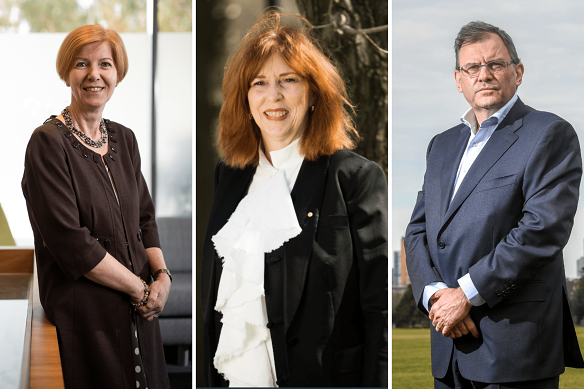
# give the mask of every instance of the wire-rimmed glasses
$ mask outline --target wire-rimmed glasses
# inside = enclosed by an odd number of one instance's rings
[[[482,65],[476,64],[468,64],[462,67],[459,67],[457,70],[461,71],[462,74],[467,77],[473,78],[478,76],[480,72],[482,67],[486,67],[493,74],[498,74],[503,73],[507,70],[508,65],[513,63],[513,61],[508,62],[503,60],[495,60]]]

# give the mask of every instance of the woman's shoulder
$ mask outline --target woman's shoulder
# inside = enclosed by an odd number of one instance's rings
[[[348,173],[357,173],[361,170],[373,170],[383,172],[381,168],[377,163],[366,158],[361,155],[346,149],[342,149],[335,152],[334,154],[330,156],[329,165],[329,170],[338,171],[342,171]]]
[[[53,144],[59,143],[62,144],[67,138],[67,133],[69,132],[65,126],[58,120],[55,117],[51,116],[42,125],[38,127],[32,132],[29,144],[43,143],[45,147],[49,147]]]
[[[107,128],[109,133],[115,134],[119,137],[130,138],[135,139],[135,135],[133,131],[129,128],[119,123],[109,119],[104,119]]]
[[[110,141],[118,144],[118,147],[127,148],[133,156],[138,150],[138,144],[136,136],[134,132],[129,128],[119,123],[109,119],[104,119],[109,135]]]

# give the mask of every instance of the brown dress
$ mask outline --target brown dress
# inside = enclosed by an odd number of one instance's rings
[[[52,117],[32,133],[27,149],[22,186],[34,235],[41,303],[48,317],[57,329],[65,386],[69,388],[136,388],[134,353],[132,342],[130,296],[87,280],[84,275],[98,264],[108,252],[131,271],[148,281],[150,273],[145,248],[160,247],[153,204],[140,169],[140,157],[135,136],[130,129],[106,119],[109,135],[109,150],[105,157],[119,196],[119,205],[101,157],[76,139],[62,122]],[[138,332],[140,349],[149,389],[169,388],[158,320],[146,322],[138,318]]]

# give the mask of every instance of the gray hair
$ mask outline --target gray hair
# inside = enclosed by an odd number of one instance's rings
[[[515,64],[521,63],[511,37],[506,32],[499,28],[490,24],[480,21],[472,21],[461,28],[455,40],[454,47],[455,51],[456,69],[459,70],[459,55],[461,48],[464,44],[479,42],[486,39],[486,35],[490,33],[497,34],[503,41],[510,54],[512,63]]]

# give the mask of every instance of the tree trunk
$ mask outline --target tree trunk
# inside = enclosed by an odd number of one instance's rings
[[[352,102],[356,107],[355,123],[361,136],[361,140],[355,151],[365,157],[378,163],[383,169],[387,177],[388,161],[388,36],[386,28],[379,31],[368,31],[366,35],[355,31],[388,25],[388,0],[296,0],[299,10],[315,27],[331,24],[327,27],[314,29],[315,33],[324,48],[328,49],[336,62],[347,85]]]

